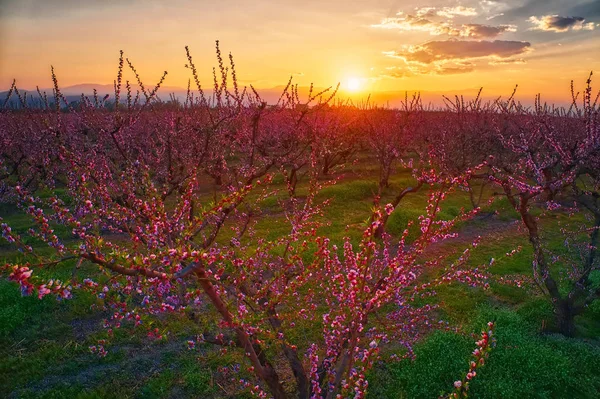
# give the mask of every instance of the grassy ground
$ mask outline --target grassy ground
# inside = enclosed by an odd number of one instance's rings
[[[72,300],[59,302],[49,296],[41,300],[30,297],[22,298],[15,284],[0,280],[0,398],[208,398],[245,397],[236,380],[251,377],[236,370],[236,365],[245,361],[238,354],[221,352],[211,346],[202,346],[193,351],[186,350],[186,341],[198,332],[187,318],[176,317],[160,320],[144,320],[162,331],[170,331],[164,340],[153,341],[136,331],[118,330],[109,348],[109,356],[101,359],[89,353],[88,346],[107,336],[101,322],[107,315],[95,310],[96,299],[77,292]],[[456,331],[433,332],[416,347],[417,358],[396,363],[380,363],[371,371],[369,396],[373,398],[435,398],[443,391],[447,391],[468,367],[469,354],[474,348],[474,336],[490,319],[497,322],[497,346],[472,386],[472,398],[594,398],[600,396],[600,308],[596,303],[577,321],[578,337],[570,339],[541,330],[552,330],[552,311],[546,299],[523,289],[494,283],[489,290],[454,284],[440,288],[434,300],[440,307],[440,314]],[[531,275],[531,252],[506,201],[498,200],[484,212],[498,211],[499,215],[478,218],[460,225],[460,236],[433,249],[452,258],[453,253],[462,251],[479,234],[485,239],[473,252],[469,263],[474,266],[489,262],[492,257],[499,259],[491,271],[498,276]],[[347,177],[336,185],[325,188],[319,195],[319,199],[333,198],[323,219],[329,223],[320,230],[338,242],[347,235],[357,243],[369,216],[377,186],[373,166],[363,162],[345,169]],[[389,219],[388,232],[396,236],[401,233],[407,221],[419,215],[425,206],[425,196],[420,193],[407,198]],[[278,201],[271,199],[264,205],[273,209],[273,215],[257,225],[257,235],[273,238],[288,232],[283,215],[275,211]],[[467,193],[456,192],[445,202],[443,217],[453,217],[469,204]],[[19,231],[28,229],[28,220],[9,206],[1,205],[0,215]],[[399,188],[412,183],[408,172],[400,170],[393,178],[391,187],[383,193],[382,203],[386,203]],[[3,242],[0,246],[0,261],[12,260],[19,257]],[[51,273],[67,276],[72,265],[66,264]],[[560,237],[549,230],[552,245],[560,248]],[[512,257],[501,256],[521,245],[524,250]],[[300,186],[298,194],[302,195],[306,189]],[[547,220],[544,225],[552,227],[552,220]],[[286,195],[282,185],[281,199]]]

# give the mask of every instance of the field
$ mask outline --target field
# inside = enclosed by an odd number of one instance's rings
[[[112,341],[109,355],[101,359],[91,356],[88,347],[106,335],[101,322],[106,315],[89,309],[95,299],[85,295],[76,295],[72,301],[58,301],[50,296],[41,300],[34,297],[22,298],[15,283],[2,282],[2,369],[3,396],[12,397],[133,397],[235,397],[240,394],[238,386],[227,378],[226,366],[244,361],[236,356],[222,357],[210,344],[196,351],[188,351],[186,341],[195,336],[194,325],[185,320],[154,322],[162,330],[168,325],[169,337],[158,342],[149,341],[144,334],[123,333]],[[445,391],[464,369],[473,345],[470,336],[489,320],[498,320],[498,341],[488,365],[473,389],[475,397],[566,397],[578,391],[580,397],[594,397],[600,388],[600,369],[591,367],[600,354],[597,338],[600,334],[600,308],[591,308],[578,319],[578,339],[568,339],[556,333],[542,333],[543,327],[552,322],[552,310],[545,300],[514,287],[493,285],[490,290],[460,286],[445,287],[434,300],[441,305],[439,316],[459,331],[434,332],[417,345],[417,360],[378,364],[372,372],[371,397],[435,397],[441,391]],[[349,233],[345,225],[354,225],[352,232],[357,237],[372,204],[373,191],[377,191],[376,178],[367,159],[345,172],[359,176],[339,183],[326,194],[335,200],[326,210],[326,218],[334,222],[325,230],[337,240]],[[482,233],[485,240],[471,259],[471,265],[488,262],[491,257],[506,253],[527,242],[507,204],[499,201],[483,213],[497,210],[510,215],[488,217],[468,222],[460,231],[469,235]],[[499,275],[531,274],[531,251],[526,249],[517,256],[505,260],[495,266],[492,273]],[[2,212],[4,220],[20,224],[23,231],[28,224],[6,204]],[[451,253],[466,246],[469,241],[460,237],[444,244],[440,251]],[[399,211],[410,214],[410,209],[423,206],[423,198],[416,198]],[[461,193],[451,200],[455,210],[469,200]],[[411,177],[406,171],[393,180],[392,187]],[[8,261],[12,256],[7,245],[3,245],[2,256]],[[271,227],[261,229],[260,234],[274,234]],[[403,215],[399,212],[398,219],[390,222],[401,226]],[[65,265],[63,274],[68,273],[73,265]]]
[[[121,94],[121,68],[114,102],[84,98],[78,105],[65,101],[55,80],[54,101],[32,110],[20,96],[20,106],[0,112],[0,215],[2,223],[0,301],[0,396],[10,398],[143,398],[332,397],[409,398],[466,397],[483,398],[594,398],[600,396],[600,293],[596,250],[600,220],[600,133],[597,106],[589,82],[579,109],[525,108],[511,99],[485,104],[480,100],[458,101],[444,110],[425,110],[416,95],[398,110],[336,103],[333,89],[301,100],[289,83],[277,105],[267,105],[256,92],[227,85],[228,72],[221,67],[222,79],[209,99],[198,85],[198,96],[165,103],[154,98],[160,84],[133,100],[130,92]]]

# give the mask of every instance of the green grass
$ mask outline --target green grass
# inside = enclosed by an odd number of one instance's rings
[[[496,345],[484,367],[479,369],[470,387],[470,398],[596,398],[600,389],[600,364],[597,360],[600,355],[600,346],[577,339],[570,339],[557,335],[541,335],[536,327],[536,318],[508,308],[493,308],[485,306],[478,310],[467,330],[475,334],[490,320],[496,320]],[[415,347],[416,360],[404,360],[397,363],[380,364],[372,373],[370,397],[377,398],[434,398],[442,392],[449,392],[454,381],[460,379],[468,367],[471,352],[475,349],[475,337],[449,332],[436,332]]]

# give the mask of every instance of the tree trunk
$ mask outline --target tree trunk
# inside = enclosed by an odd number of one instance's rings
[[[381,193],[384,189],[389,187],[389,179],[391,172],[391,165],[383,165],[382,163],[380,171],[379,188],[379,192]]]
[[[310,382],[305,371],[302,363],[298,356],[297,351],[284,342],[282,342],[282,349],[287,359],[296,380],[298,392],[298,399],[308,399],[310,391]],[[282,324],[277,315],[276,311],[271,307],[268,311],[270,324],[277,333],[283,333]]]
[[[560,292],[557,281],[550,275],[550,269],[546,261],[543,249],[542,241],[539,235],[538,224],[534,216],[529,213],[528,206],[528,201],[532,197],[522,196],[520,202],[516,208],[519,212],[523,222],[528,230],[529,240],[532,245],[534,253],[534,272],[538,277],[540,286],[546,287],[547,293],[553,301],[557,324],[560,332],[567,337],[572,337],[575,332],[574,318],[577,313],[572,301],[568,296],[563,297]],[[509,200],[515,205],[513,197],[509,196]]]
[[[404,197],[408,194],[418,192],[423,185],[423,182],[419,182],[415,187],[408,187],[401,191],[394,199],[391,203],[392,207],[396,208]],[[385,211],[382,216],[381,222],[377,229],[375,230],[374,234],[376,238],[381,238],[385,230],[385,226],[389,218],[389,216]]]
[[[279,377],[276,371],[267,359],[263,350],[259,345],[253,343],[243,327],[235,325],[232,315],[210,281],[204,267],[198,267],[196,274],[203,290],[207,295],[216,309],[221,315],[224,322],[233,327],[239,341],[245,352],[246,357],[249,359],[253,366],[255,375],[264,381],[269,388],[269,390],[275,399],[287,399],[288,396],[279,380]]]
[[[325,157],[324,164],[322,170],[322,174],[323,176],[327,176],[329,175],[330,167],[329,161]]]
[[[291,197],[295,197],[296,195],[296,188],[298,181],[297,172],[298,168],[292,167],[288,178],[288,188],[289,196]]]
[[[220,173],[218,174],[213,175],[214,184],[219,187],[222,186],[223,182],[222,181],[222,176]]]
[[[555,310],[557,326],[560,333],[568,337],[573,337],[575,334],[575,317],[577,313],[574,308],[570,301],[560,301],[555,304]]]
[[[475,201],[475,196],[474,194],[472,184],[471,186],[470,182],[467,182],[468,188],[469,198],[473,209],[476,209],[478,206],[478,204],[476,200]]]

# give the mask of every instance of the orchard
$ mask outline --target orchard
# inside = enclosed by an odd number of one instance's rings
[[[53,93],[40,92],[35,107],[14,81],[0,111],[0,219],[3,241],[0,247],[0,340],[2,347],[0,397],[73,397],[75,391],[93,397],[219,397],[328,398],[403,397],[569,397],[594,397],[600,393],[598,335],[600,192],[600,108],[590,75],[580,95],[573,85],[570,108],[549,107],[538,98],[532,108],[519,103],[511,96],[487,102],[481,99],[446,98],[447,108],[425,108],[419,96],[406,96],[399,109],[341,101],[336,86],[302,95],[292,78],[284,87],[278,102],[269,104],[255,87],[241,85],[233,56],[223,54],[217,41],[213,83],[201,83],[191,50],[185,47],[189,80],[186,98],[165,99],[160,90],[169,74],[152,84],[143,82],[133,62],[121,51],[111,96],[84,96],[74,104],[61,93],[59,71],[52,70]],[[111,370],[106,377],[92,378],[100,370]]]

